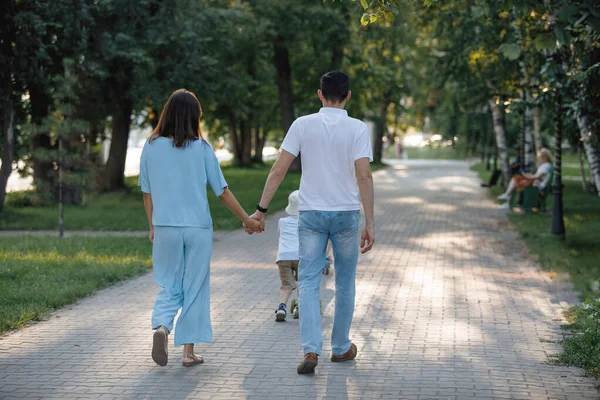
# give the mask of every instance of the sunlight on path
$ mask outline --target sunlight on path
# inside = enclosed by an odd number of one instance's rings
[[[300,398],[361,399],[365,398],[422,399],[597,399],[594,379],[582,377],[581,370],[548,364],[548,357],[559,350],[561,312],[577,299],[567,284],[553,281],[538,269],[505,216],[479,187],[479,181],[464,162],[405,160],[375,174],[377,243],[373,251],[361,257],[357,275],[356,308],[351,338],[359,348],[357,361],[339,364],[329,362],[335,277],[323,276],[321,296],[323,303],[324,349],[315,377],[298,376],[295,369],[301,357],[297,319],[275,324],[273,312],[277,303],[279,282],[275,259],[277,243],[276,215],[268,220],[266,233],[251,237],[240,231],[228,233],[214,244],[211,278],[214,343],[197,346],[206,364],[185,370],[179,363],[180,349],[171,348],[169,365],[163,369],[154,365],[150,357],[151,340],[150,319],[153,297],[157,290],[151,274],[116,286],[57,313],[47,320],[0,338],[0,398],[72,398],[271,399]]]

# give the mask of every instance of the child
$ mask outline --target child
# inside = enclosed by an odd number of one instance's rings
[[[297,282],[299,258],[298,215],[299,192],[297,189],[288,196],[288,205],[285,210],[289,216],[280,219],[278,223],[279,243],[278,252],[276,262],[279,268],[281,284],[280,293],[280,304],[276,312],[276,321],[280,322],[285,321],[287,314],[287,303],[293,290],[297,288],[296,282]]]

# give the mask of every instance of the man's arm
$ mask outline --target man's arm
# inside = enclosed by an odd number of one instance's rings
[[[153,242],[154,236],[154,230],[152,220],[153,205],[152,200],[151,194],[147,193],[143,193],[143,201],[146,214],[149,226],[149,239],[152,243]]]
[[[273,197],[284,178],[291,164],[296,157],[285,150],[281,150],[281,151],[268,176],[264,188],[259,204],[263,208],[268,208]],[[265,214],[257,210],[251,217],[259,220],[264,229],[264,218]]]
[[[357,176],[357,181],[365,216],[366,225],[361,237],[361,252],[365,253],[371,250],[375,240],[374,231],[374,193],[372,173],[371,174],[369,159],[367,158],[361,158],[355,161],[355,165]]]

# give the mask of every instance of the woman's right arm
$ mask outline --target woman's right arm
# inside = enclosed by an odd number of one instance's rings
[[[149,226],[149,239],[152,243],[153,242],[154,236],[154,230],[153,226],[152,219],[153,204],[151,194],[147,193],[143,193],[143,200],[145,211],[146,213]]]

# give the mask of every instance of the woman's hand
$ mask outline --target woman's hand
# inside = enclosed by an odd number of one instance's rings
[[[150,228],[149,235],[149,239],[151,243],[153,243],[154,237],[154,228],[152,228],[154,227]]]
[[[260,221],[250,217],[249,217],[244,220],[243,225],[244,229],[249,233],[259,233],[263,231],[264,231],[264,229]]]

